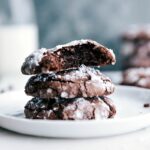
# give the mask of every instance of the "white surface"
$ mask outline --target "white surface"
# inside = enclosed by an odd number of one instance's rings
[[[101,150],[99,149],[106,150],[149,150],[150,148],[150,127],[139,130],[138,131],[116,136],[102,138],[84,139],[75,139],[77,140],[71,139],[61,139],[45,138],[41,137],[27,136],[8,131],[1,128],[0,129],[0,149],[5,150],[34,150],[32,149],[41,150],[51,150],[49,149],[56,150]],[[19,78],[17,77],[8,77],[8,75],[5,79],[4,77],[0,82],[1,87],[5,87],[10,84],[12,84],[17,82],[17,84],[15,84],[15,88],[23,88],[27,79],[27,77],[26,76],[22,76],[22,80],[17,80]],[[112,78],[115,83],[118,83],[118,78],[120,82],[121,75],[120,77],[121,72],[105,72],[108,76]]]
[[[117,109],[117,116],[113,119],[100,120],[84,121],[56,121],[50,120],[52,121],[42,120],[35,120],[25,119],[23,113],[24,107],[26,103],[30,98],[25,95],[23,91],[8,92],[0,95],[1,104],[0,107],[0,126],[7,129],[17,132],[30,135],[50,137],[79,138],[86,137],[84,138],[95,137],[109,136],[121,134],[137,130],[146,127],[150,125],[150,109],[142,107],[144,103],[150,103],[150,94],[149,90],[133,87],[121,86],[117,86],[115,93],[110,97],[113,99]]]
[[[143,129],[136,132],[131,133],[117,136],[101,138],[85,139],[61,139],[47,138],[39,137],[27,136],[7,131],[3,129],[0,129],[0,149],[3,150],[149,150],[150,148],[150,140],[149,142],[150,136],[150,128],[146,128],[148,129]]]

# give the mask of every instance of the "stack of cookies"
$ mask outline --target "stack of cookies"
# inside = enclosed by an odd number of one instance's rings
[[[122,43],[123,41],[122,47],[123,65],[124,68],[142,67],[150,67],[150,32],[150,25],[141,26],[135,25],[133,26],[131,26],[127,31],[123,33],[121,39],[122,37]]]
[[[94,41],[90,40],[80,40],[78,41],[74,41],[67,44],[57,46],[51,49],[47,49],[43,48],[34,52],[26,58],[23,64],[21,69],[23,74],[28,75],[33,75],[28,81],[25,87],[25,93],[30,96],[34,97],[26,104],[25,109],[25,118],[36,119],[63,120],[82,120],[101,119],[112,118],[116,113],[116,109],[112,101],[106,96],[114,92],[114,85],[109,78],[104,75],[98,70],[90,67],[97,66],[97,67],[116,63],[115,56],[113,51]]]
[[[123,66],[125,70],[123,73],[123,79],[121,84],[126,85],[136,86],[146,88],[150,88],[150,25],[146,25],[142,26],[134,25],[136,26],[133,26],[122,35],[123,46],[122,47],[123,62]]]

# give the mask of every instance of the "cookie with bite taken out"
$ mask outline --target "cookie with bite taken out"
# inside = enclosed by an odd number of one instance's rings
[[[72,68],[76,68],[82,65],[83,64],[87,66],[102,66],[112,64],[114,64],[116,60],[114,54],[112,50],[107,48],[93,40],[76,40],[78,41],[73,41],[69,43],[63,45],[59,45],[53,48],[49,49],[47,49],[43,48],[33,52],[33,53],[26,58],[24,63],[23,64],[21,69],[22,73],[27,75],[43,73],[47,73],[53,71],[59,71]]]

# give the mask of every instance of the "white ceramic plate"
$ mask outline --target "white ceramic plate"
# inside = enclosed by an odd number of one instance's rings
[[[143,105],[145,103],[150,103],[150,90],[140,88],[124,86],[117,86],[115,93],[110,96],[114,101],[116,105],[117,109],[117,116],[113,119],[99,120],[83,121],[57,121],[37,120],[33,120],[25,119],[23,113],[24,106],[30,98],[25,95],[23,91],[18,91],[6,93],[0,95],[0,126],[9,130],[25,134],[38,136],[53,137],[75,138],[90,137],[98,137],[116,135],[125,133],[137,130],[146,127],[150,125],[150,108],[144,108]]]

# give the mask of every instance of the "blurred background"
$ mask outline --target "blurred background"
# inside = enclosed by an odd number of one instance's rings
[[[0,74],[1,76],[13,74],[20,74],[20,68],[23,61],[26,56],[34,50],[44,47],[49,48],[53,47],[57,45],[69,42],[73,40],[86,38],[95,40],[103,44],[109,48],[113,49],[117,57],[117,62],[115,66],[110,66],[102,68],[102,70],[110,70],[116,71],[122,69],[122,57],[121,52],[122,46],[121,37],[123,32],[128,31],[128,28],[132,25],[142,25],[149,24],[150,20],[150,10],[149,8],[150,4],[149,0],[105,0],[77,0],[73,1],[69,0],[0,0],[0,68]]]
[[[150,19],[150,10],[149,8],[150,4],[150,0],[126,0],[126,3],[122,0],[78,0],[74,1],[66,0],[25,0],[0,0],[0,25],[2,26],[0,29],[0,51],[2,51],[1,56],[4,60],[1,60],[0,68],[3,68],[6,57],[5,55],[17,55],[22,54],[25,58],[25,54],[34,50],[38,48],[44,47],[49,48],[61,43],[65,43],[76,39],[89,38],[97,41],[105,45],[110,48],[114,49],[117,56],[117,64],[114,66],[108,67],[105,69],[112,69],[117,70],[121,69],[121,59],[119,55],[120,49],[120,43],[119,39],[120,33],[124,31],[129,25],[134,24],[142,24],[149,23]],[[7,44],[6,49],[4,44]],[[16,50],[14,49],[16,44]],[[18,49],[18,44],[20,44]],[[14,44],[12,48],[12,44]],[[2,56],[4,54],[5,57]]]

